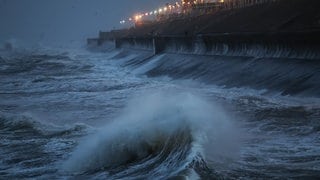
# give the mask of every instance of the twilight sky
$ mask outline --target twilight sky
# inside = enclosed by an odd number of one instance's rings
[[[49,43],[66,43],[74,41],[84,40],[88,37],[93,37],[97,36],[99,30],[109,30],[120,27],[119,21],[124,18],[128,17],[136,12],[147,10],[148,11],[163,5],[167,2],[175,2],[171,0],[0,0],[0,43],[6,41],[14,39],[27,43]]]

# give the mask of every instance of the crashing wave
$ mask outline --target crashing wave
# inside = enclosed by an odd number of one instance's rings
[[[153,177],[162,178],[179,177],[199,169],[195,166],[202,167],[208,167],[206,164],[206,159],[214,156],[222,156],[229,150],[224,148],[226,143],[233,143],[229,132],[235,132],[230,121],[219,108],[191,94],[182,93],[178,94],[169,94],[157,93],[149,96],[140,97],[140,99],[132,101],[126,109],[122,116],[103,128],[97,133],[89,137],[83,142],[79,146],[68,161],[64,164],[63,169],[68,172],[79,173],[91,173],[103,171],[108,172],[111,177],[118,179],[127,177],[138,178],[151,178]],[[206,147],[211,147],[210,150]]]

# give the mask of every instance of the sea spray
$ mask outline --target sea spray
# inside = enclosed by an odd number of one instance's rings
[[[103,170],[107,171],[116,168],[123,167],[127,168],[126,173],[133,174],[137,177],[144,177],[138,172],[148,171],[143,174],[147,177],[158,176],[168,177],[177,175],[189,168],[193,168],[192,163],[197,160],[202,159],[205,163],[206,155],[215,156],[223,156],[228,150],[223,148],[227,144],[234,143],[228,134],[235,133],[235,128],[230,120],[226,115],[221,108],[214,104],[210,103],[195,95],[190,93],[183,93],[165,92],[145,94],[130,101],[120,117],[99,130],[96,134],[92,135],[82,142],[74,152],[68,161],[64,164],[63,169],[68,172],[81,173],[94,172]],[[211,148],[204,151],[204,145]],[[122,178],[119,174],[116,178]]]

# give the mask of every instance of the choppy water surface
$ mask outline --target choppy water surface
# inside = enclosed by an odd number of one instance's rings
[[[259,73],[257,77],[252,76],[251,81],[244,80],[245,72],[240,75],[237,71],[238,63],[234,63],[235,59],[231,59],[228,64],[223,64],[222,57],[210,57],[216,65],[208,70],[208,57],[196,58],[188,55],[180,56],[167,54],[155,56],[143,51],[111,51],[104,53],[92,53],[81,50],[71,50],[66,52],[58,51],[29,52],[6,54],[2,54],[0,60],[0,179],[23,178],[54,178],[138,179],[199,178],[205,179],[274,178],[320,178],[320,119],[319,82],[313,81],[319,77],[318,63],[311,62],[301,65],[301,60],[291,62],[287,70],[282,62],[268,61],[274,68],[273,76],[266,75],[267,71],[260,71],[262,60],[242,59],[241,62],[247,64],[245,69]],[[295,74],[281,73],[289,71],[296,65],[301,68]],[[193,59],[196,63],[187,63]]]

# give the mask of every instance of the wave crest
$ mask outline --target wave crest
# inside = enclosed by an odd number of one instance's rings
[[[208,103],[195,95],[187,93],[153,93],[150,95],[144,95],[135,100],[131,101],[121,117],[104,127],[97,133],[87,138],[75,151],[70,158],[64,165],[63,169],[68,172],[85,173],[101,171],[106,171],[114,178],[122,178],[126,177],[145,178],[149,177],[165,178],[177,176],[196,165],[205,163],[206,154],[203,147],[208,144],[216,146],[219,146],[226,141],[225,135],[230,132],[233,127],[230,121],[220,108]],[[216,150],[210,149],[211,153]],[[197,161],[202,163],[195,163]]]

